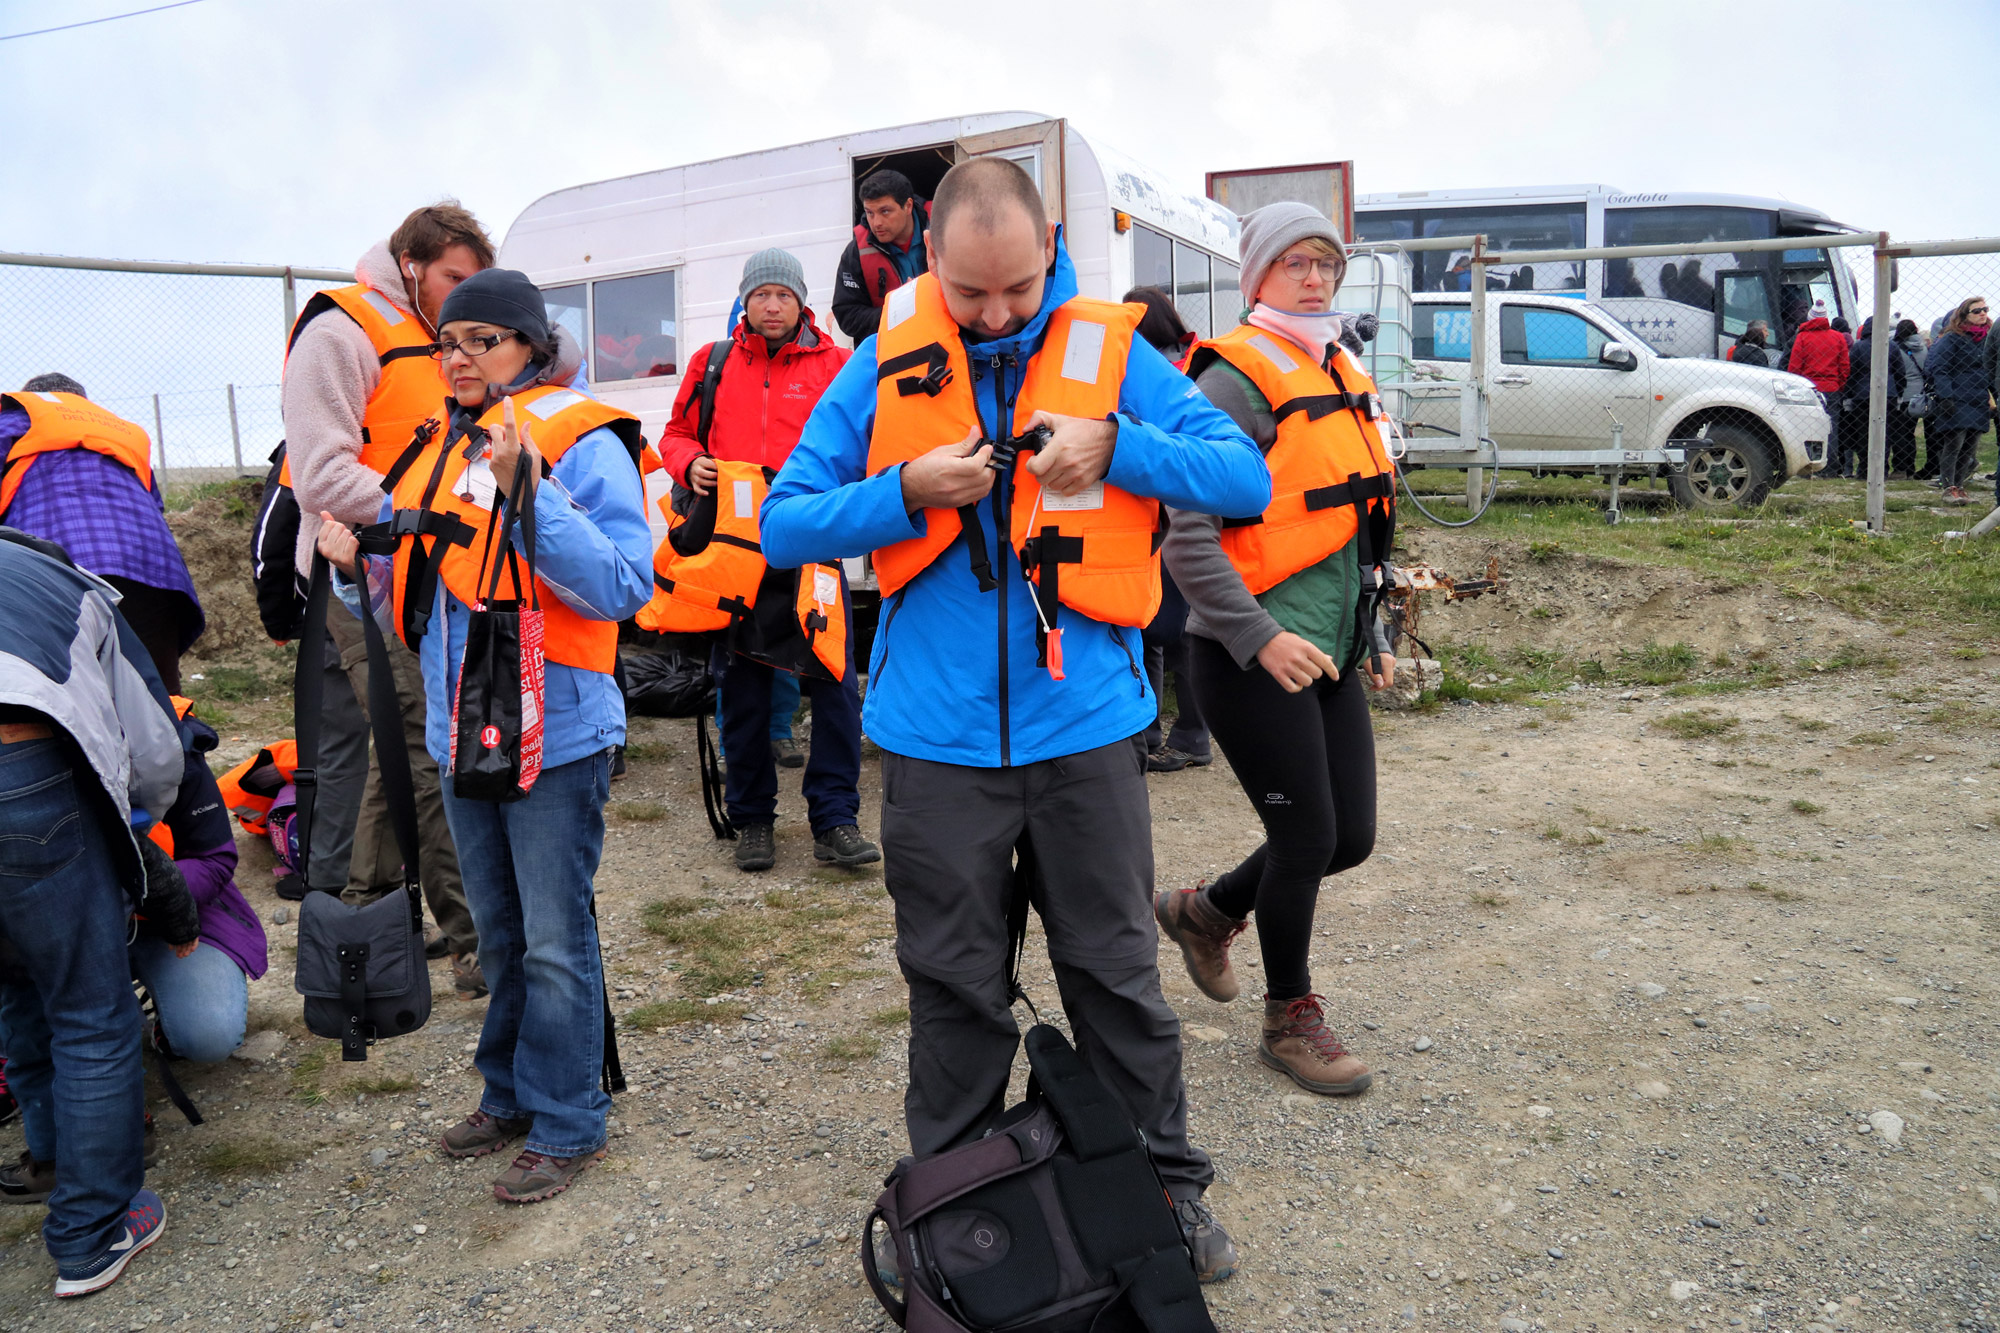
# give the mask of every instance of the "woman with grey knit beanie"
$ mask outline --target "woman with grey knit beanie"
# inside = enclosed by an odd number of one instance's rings
[[[1217,881],[1159,894],[1154,911],[1162,931],[1181,947],[1190,976],[1209,998],[1227,1003],[1240,993],[1228,948],[1255,913],[1267,989],[1258,1058],[1312,1092],[1328,1095],[1358,1094],[1372,1083],[1368,1067],[1337,1039],[1312,988],[1309,953],[1320,880],[1356,866],[1372,852],[1376,823],[1376,769],[1364,673],[1377,689],[1393,681],[1394,666],[1371,593],[1386,577],[1394,478],[1373,419],[1380,410],[1371,383],[1339,342],[1348,320],[1333,309],[1347,260],[1334,224],[1306,204],[1280,202],[1246,216],[1239,241],[1246,326],[1199,345],[1188,366],[1198,388],[1258,443],[1273,470],[1275,500],[1263,516],[1220,516],[1174,511],[1164,551],[1167,566],[1191,607],[1184,634],[1200,710],[1264,825],[1266,842]],[[1351,505],[1352,519],[1330,517]]]

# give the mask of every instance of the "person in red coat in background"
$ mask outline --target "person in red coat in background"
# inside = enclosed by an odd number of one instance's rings
[[[691,357],[658,448],[668,474],[693,494],[706,496],[717,485],[717,460],[756,464],[775,473],[787,460],[816,404],[850,356],[819,329],[809,307],[802,265],[789,252],[771,248],[749,257],[739,287],[745,314],[728,339],[704,346]],[[729,631],[719,690],[728,818],[740,833],[735,858],[740,869],[767,870],[775,863],[776,762],[770,737],[773,666],[762,638],[769,629],[764,603],[789,605],[793,596],[793,572],[768,569],[757,597],[758,617]],[[856,674],[851,659],[841,680],[802,679],[812,709],[813,737],[803,779],[816,860],[846,867],[879,861],[880,851],[857,829],[861,725]],[[701,396],[710,358],[725,356],[706,440],[701,439]]]
[[[1801,325],[1795,337],[1786,366],[1788,372],[1808,378],[1827,399],[1826,406],[1830,423],[1826,466],[1821,476],[1840,477],[1851,471],[1841,436],[1843,391],[1850,367],[1850,343],[1846,334],[1832,328],[1825,301],[1814,301],[1810,319]]]

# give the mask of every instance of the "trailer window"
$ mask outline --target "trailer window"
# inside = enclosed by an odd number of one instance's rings
[[[587,300],[586,284],[576,283],[567,286],[545,289],[543,294],[551,323],[567,331],[580,350],[584,350],[588,361]]]
[[[1134,225],[1133,230],[1134,286],[1154,286],[1165,292],[1172,292],[1172,244],[1166,236],[1144,225]]]
[[[590,353],[593,380],[598,382],[677,375],[678,371],[677,272],[664,272],[592,282],[593,314]]]
[[[1187,327],[1205,338],[1211,335],[1210,302],[1211,280],[1208,255],[1192,247],[1176,242],[1174,246],[1174,296],[1177,309]]]

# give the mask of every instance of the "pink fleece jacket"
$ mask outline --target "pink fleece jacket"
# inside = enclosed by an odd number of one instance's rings
[[[282,415],[295,495],[303,516],[294,562],[302,575],[309,571],[321,510],[349,524],[376,522],[382,505],[381,475],[360,462],[362,424],[367,405],[381,378],[377,354],[359,324],[337,311],[330,311],[309,323],[292,349],[285,368],[281,396]],[[356,264],[357,280],[377,290],[406,313],[414,314],[406,284],[398,278],[386,241],[370,249]]]

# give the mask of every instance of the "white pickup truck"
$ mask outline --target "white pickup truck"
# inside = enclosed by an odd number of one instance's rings
[[[1613,418],[1623,425],[1623,444],[1628,449],[1684,448],[1686,467],[1666,470],[1675,499],[1691,509],[1755,507],[1786,479],[1815,473],[1825,466],[1829,421],[1823,398],[1810,381],[1790,373],[1720,361],[1663,357],[1606,311],[1585,301],[1525,292],[1493,292],[1487,297],[1486,352],[1491,437],[1501,450],[1602,450],[1610,447]],[[1461,294],[1429,293],[1414,295],[1411,356],[1413,380],[1462,381],[1469,376],[1471,324],[1469,298]],[[1460,420],[1457,397],[1418,395],[1409,409],[1410,425],[1456,435]]]

